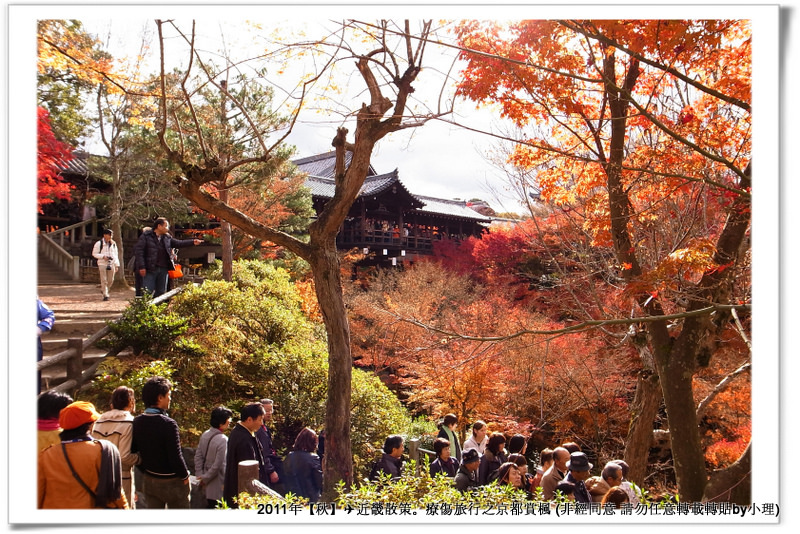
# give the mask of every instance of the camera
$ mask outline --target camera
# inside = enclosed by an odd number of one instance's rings
[[[112,270],[112,266],[111,263],[109,263],[106,268],[106,270]]]

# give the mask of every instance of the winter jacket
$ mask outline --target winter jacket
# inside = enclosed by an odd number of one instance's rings
[[[459,463],[454,457],[449,457],[447,462],[443,462],[439,457],[430,464],[430,473],[431,477],[435,477],[436,474],[441,473],[448,477],[455,477],[459,467]]]
[[[402,458],[396,458],[384,452],[379,460],[377,460],[373,466],[369,479],[376,482],[381,474],[389,474],[392,480],[396,480],[401,476],[402,470]]]
[[[134,504],[133,495],[133,487],[132,468],[140,462],[139,454],[131,452],[133,429],[133,416],[127,411],[113,409],[102,414],[95,424],[91,435],[97,439],[101,439],[109,441],[115,445],[119,451],[121,462],[121,472],[123,488],[130,507]]]
[[[201,435],[195,455],[194,465],[196,477],[202,480],[206,499],[216,501],[223,498],[223,483],[225,478],[228,437],[217,428],[210,428]]]
[[[586,503],[591,503],[592,501],[591,497],[587,488],[584,482],[573,477],[572,473],[568,471],[568,473],[564,480],[573,483],[575,487],[574,494],[575,502]]]
[[[98,267],[104,268],[109,265],[109,260],[105,258],[111,255],[111,265],[115,270],[119,268],[120,264],[117,245],[113,240],[107,243],[102,237],[93,247],[92,255],[97,261]]]
[[[482,456],[485,452],[485,448],[488,442],[488,436],[484,436],[483,440],[479,444],[475,439],[475,435],[471,435],[463,444],[462,451],[466,451],[468,449],[477,449]]]
[[[585,485],[591,496],[592,502],[601,502],[604,496],[610,488],[607,482],[600,476],[594,476],[589,478],[585,481]]]
[[[166,268],[169,270],[174,270],[175,266],[171,258],[170,250],[173,248],[181,248],[194,245],[194,239],[179,240],[173,238],[168,234],[164,234],[160,242],[157,235],[151,230],[143,233],[139,238],[134,248],[134,255],[136,259],[135,266],[136,270],[146,269],[148,271],[152,271],[157,268],[159,247],[163,248],[166,255]]]
[[[95,423],[92,434],[94,438],[108,440],[115,444],[119,450],[122,464],[123,477],[129,477],[132,468],[140,461],[139,454],[131,452],[132,439],[133,435],[133,423],[134,417],[127,411],[114,409],[103,413]]]
[[[229,438],[226,456],[226,469],[224,479],[223,497],[230,507],[236,507],[232,498],[238,495],[239,480],[238,476],[239,462],[247,460],[255,460],[259,462],[259,468],[263,463],[263,458],[260,444],[255,435],[240,423],[237,423],[232,430]]]
[[[459,468],[454,479],[455,488],[461,492],[478,487],[477,471],[471,472],[467,470],[466,466],[461,465]]]
[[[38,507],[46,509],[94,509],[97,504],[94,497],[82,487],[73,475],[65,457],[62,444],[58,443],[49,447],[40,453],[38,461]],[[94,493],[99,494],[100,482],[115,478],[116,485],[120,483],[120,470],[119,456],[115,447],[107,447],[105,452],[117,455],[107,467],[117,472],[101,478],[100,474],[104,448],[99,441],[77,441],[64,444],[69,461],[84,484]],[[118,485],[116,493],[106,505],[110,508],[127,508],[127,500]]]
[[[286,476],[285,486],[287,490],[294,494],[309,499],[310,502],[318,502],[322,491],[322,477],[321,462],[319,456],[313,453],[302,451],[292,451],[286,458],[284,465],[284,472]]]
[[[564,478],[565,474],[560,471],[553,465],[545,472],[542,478],[541,485],[543,489],[543,498],[552,501],[555,489]]]
[[[478,471],[478,480],[480,485],[485,485],[491,482],[490,476],[495,471],[506,461],[505,455],[501,452],[499,455],[495,456],[491,451],[487,449],[482,457],[481,456],[480,465]]]

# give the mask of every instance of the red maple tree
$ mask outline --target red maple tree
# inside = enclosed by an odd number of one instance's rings
[[[64,181],[59,174],[64,164],[73,158],[70,145],[57,140],[51,128],[48,111],[42,107],[38,107],[37,146],[37,165],[38,183],[37,206],[38,212],[42,214],[42,206],[58,199],[69,199],[72,186]]]

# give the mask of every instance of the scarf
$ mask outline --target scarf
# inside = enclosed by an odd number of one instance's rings
[[[37,430],[42,431],[55,431],[60,430],[58,417],[54,419],[37,419]]]

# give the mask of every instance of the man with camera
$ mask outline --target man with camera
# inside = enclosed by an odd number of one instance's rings
[[[103,233],[103,237],[94,245],[92,253],[93,257],[96,258],[99,271],[101,288],[104,301],[108,301],[110,297],[109,293],[110,289],[113,284],[115,274],[120,264],[118,256],[117,244],[112,240],[113,232],[111,229],[105,229]]]

